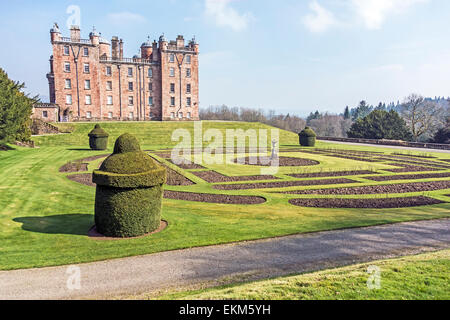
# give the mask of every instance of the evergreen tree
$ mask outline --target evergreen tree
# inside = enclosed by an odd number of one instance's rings
[[[8,76],[4,70],[0,68],[0,141],[4,142],[29,141],[31,136],[30,126],[33,104],[37,103],[37,98],[31,98],[22,92],[24,88],[24,84],[17,83],[9,79]]]
[[[361,101],[356,109],[352,109],[352,120],[356,120],[360,118],[363,118],[370,114],[373,109],[373,107],[368,105],[366,102],[367,101]]]
[[[348,106],[346,106],[344,113],[344,118],[345,120],[350,119],[350,111]]]
[[[409,141],[413,137],[406,125],[406,122],[400,117],[398,113],[392,110],[388,112],[383,110],[375,110],[365,117],[357,119],[350,129],[347,133],[350,138],[378,139],[401,140]]]

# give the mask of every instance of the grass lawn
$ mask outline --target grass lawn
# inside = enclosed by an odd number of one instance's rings
[[[408,300],[450,300],[450,249],[437,252],[388,260],[384,260],[295,276],[285,277],[239,285],[235,285],[196,291],[166,294],[156,298],[167,300],[171,299],[204,300],[238,299],[247,300],[343,300],[395,299]],[[377,266],[380,270],[380,289],[369,290],[367,284],[369,276],[367,272],[369,266]],[[140,299],[149,297],[139,296]]]
[[[135,134],[139,139],[143,149],[155,150],[173,147],[176,143],[171,140],[172,129],[183,128],[191,132],[194,126],[192,122],[180,123],[106,123],[101,126],[111,134],[108,152],[89,151],[87,134],[93,127],[93,123],[64,124],[60,127],[74,129],[73,133],[50,136],[34,137],[38,149],[17,148],[0,153],[0,270],[6,270],[60,265],[96,261],[184,248],[264,238],[299,233],[418,220],[450,217],[450,207],[448,203],[422,207],[391,209],[326,209],[297,207],[289,204],[287,200],[306,196],[278,194],[272,191],[298,190],[318,187],[295,187],[279,189],[221,191],[213,189],[212,185],[193,175],[190,171],[167,164],[198,184],[190,186],[165,187],[169,190],[242,195],[258,195],[267,198],[267,203],[256,205],[233,205],[213,204],[176,200],[164,200],[162,217],[170,223],[163,232],[147,237],[136,239],[100,241],[87,237],[87,232],[94,223],[94,203],[95,189],[66,179],[67,174],[58,172],[60,167],[70,161],[111,152],[115,139],[121,134],[127,132]],[[282,167],[276,176],[283,180],[295,180],[285,174],[293,173],[365,169],[381,170],[392,167],[382,163],[369,163],[320,155],[293,152],[282,155],[318,160],[320,165],[312,167]],[[212,165],[207,167],[226,175],[246,175],[259,174],[259,167],[239,165]],[[271,129],[267,126],[255,123],[203,122],[203,129],[216,128],[224,133],[226,129]],[[350,146],[319,142],[317,147],[353,150],[399,152],[395,150],[372,147]],[[298,138],[296,134],[280,130],[280,146],[298,146]],[[425,195],[448,202],[450,190],[439,190],[425,193]],[[362,176],[350,177],[358,182],[349,185],[374,185],[386,183],[369,181]],[[356,197],[397,197],[405,195],[362,195]],[[450,154],[429,153],[441,159],[450,159]],[[98,160],[89,165],[90,172],[99,164]],[[407,195],[423,195],[423,193],[413,193]],[[429,179],[435,181],[447,179]]]

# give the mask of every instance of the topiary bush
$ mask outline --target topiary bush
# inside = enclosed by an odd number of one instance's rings
[[[133,135],[125,134],[118,138],[115,144],[114,153],[104,161],[99,170],[93,172],[93,182],[97,184],[95,203],[95,220],[97,231],[105,236],[126,238],[140,236],[156,230],[160,226],[163,185],[166,181],[166,169],[159,165],[149,156],[141,151],[137,140]]]
[[[305,129],[299,133],[299,138],[300,144],[301,146],[310,147],[314,147],[316,142],[316,133],[309,127],[305,127]]]
[[[94,150],[105,150],[107,149],[108,141],[109,134],[101,128],[99,124],[96,124],[93,130],[88,134],[89,138],[89,144],[91,149]]]

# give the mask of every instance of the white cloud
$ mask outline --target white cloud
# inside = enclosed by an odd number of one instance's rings
[[[142,15],[129,12],[120,12],[118,13],[112,13],[108,14],[108,19],[112,21],[113,23],[117,24],[138,23],[142,23],[146,22],[146,18]]]
[[[332,12],[329,11],[320,5],[317,1],[312,1],[309,6],[313,12],[305,16],[303,20],[304,25],[312,32],[316,33],[320,33],[325,31],[337,23],[337,21],[334,16]]]
[[[364,22],[367,28],[372,29],[380,29],[389,14],[400,13],[404,11],[415,4],[428,2],[428,0],[350,0],[351,5],[356,12]]]
[[[230,6],[231,0],[205,0],[205,14],[208,18],[213,20],[217,26],[224,27],[229,27],[235,31],[239,31],[243,30],[247,28],[249,23],[253,19],[253,15],[251,13],[247,13],[241,14],[236,10]]]

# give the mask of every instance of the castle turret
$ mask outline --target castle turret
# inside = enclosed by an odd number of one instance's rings
[[[143,43],[141,46],[141,55],[142,59],[148,60],[150,59],[153,52],[153,45],[150,41],[150,37],[149,36],[147,42]]]
[[[165,51],[163,50],[167,50],[168,46],[168,43],[164,35],[164,34],[160,36],[159,40],[159,44],[160,50]]]
[[[100,36],[98,32],[96,31],[95,27],[93,27],[93,31],[91,32],[89,36],[90,36],[91,43],[94,45],[99,45],[100,41]]]
[[[52,43],[56,41],[60,41],[61,39],[61,33],[59,29],[59,27],[57,23],[56,22],[51,30],[50,29],[51,41]]]
[[[109,42],[105,39],[100,36],[99,39],[99,50],[100,58],[105,59],[110,58],[111,46]]]

